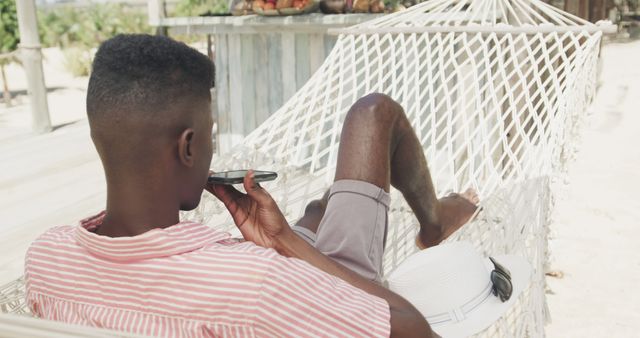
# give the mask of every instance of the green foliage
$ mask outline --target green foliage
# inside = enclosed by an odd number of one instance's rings
[[[69,72],[75,76],[84,76],[88,75],[91,69],[92,57],[91,51],[84,48],[76,47],[70,47],[63,50],[64,62],[65,67]]]
[[[174,16],[196,16],[204,14],[221,14],[229,12],[228,5],[228,1],[224,0],[180,0],[177,4],[175,10]]]
[[[42,45],[46,47],[61,47],[64,51],[66,68],[77,76],[88,75],[90,68],[93,53],[91,51],[98,47],[100,43],[118,34],[127,33],[152,33],[152,29],[147,25],[147,19],[144,9],[131,7],[121,3],[97,3],[85,7],[63,6],[57,6],[52,9],[40,11],[38,18]]]
[[[0,53],[6,53],[14,51],[17,47],[19,42],[19,33],[17,16],[15,4],[15,0],[0,0]]]
[[[118,34],[125,33],[152,33],[151,29],[147,23],[147,17],[142,10],[130,7],[121,3],[98,3],[85,7],[57,6],[53,9],[40,11],[39,20],[41,39],[44,46],[56,46],[64,48],[71,46],[81,46],[91,48],[96,47],[102,42]]]

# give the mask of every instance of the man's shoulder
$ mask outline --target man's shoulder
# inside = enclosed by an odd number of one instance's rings
[[[42,236],[68,236],[72,234],[77,227],[77,225],[58,225],[50,228],[45,231],[45,232],[40,235]]]
[[[62,242],[69,241],[74,241],[74,233],[77,226],[67,225],[63,225],[61,226],[55,226],[50,228],[40,235],[32,242],[31,246],[37,246],[41,245],[50,241]]]
[[[40,248],[52,246],[50,245],[55,244],[64,244],[75,243],[74,236],[76,226],[66,225],[56,226],[50,228],[40,235],[30,244],[27,254],[32,251]]]
[[[68,252],[76,250],[77,245],[74,238],[75,226],[65,225],[63,226],[55,226],[49,229],[40,235],[31,243],[26,252],[25,257],[25,272],[27,272],[35,266],[39,266],[44,262],[52,261],[58,252]]]

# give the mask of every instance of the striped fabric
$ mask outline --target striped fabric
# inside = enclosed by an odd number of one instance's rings
[[[164,229],[155,229],[134,237],[109,238],[92,232],[102,221],[104,213],[82,221],[77,227],[65,226],[52,228],[33,243],[27,253],[25,271],[28,303],[33,313],[43,318],[152,336],[175,337],[304,337],[321,336],[342,337],[389,336],[389,309],[387,303],[311,266],[302,260],[283,257],[273,250],[260,247],[252,243],[233,240],[226,234],[199,223],[183,222]]]

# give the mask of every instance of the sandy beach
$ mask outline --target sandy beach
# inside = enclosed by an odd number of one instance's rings
[[[556,277],[548,277],[548,301],[552,321],[546,328],[548,337],[636,337],[640,328],[640,292],[634,288],[640,283],[640,191],[640,41],[605,43],[602,53],[602,68],[597,96],[589,109],[575,161],[569,167],[569,172],[558,185],[555,215],[551,230],[551,269]],[[7,68],[11,88],[17,95],[10,109],[0,103],[0,225],[0,285],[22,275],[24,252],[34,238],[51,226],[73,223],[102,209],[105,201],[105,187],[101,166],[89,137],[84,105],[87,78],[74,78],[64,70],[62,56],[58,49],[45,50],[45,77],[49,92],[50,115],[55,129],[49,134],[33,135],[30,131],[30,115],[23,70],[17,64]]]
[[[589,110],[575,162],[570,165],[566,185],[558,194],[555,217],[551,229],[551,269],[563,273],[563,278],[547,278],[549,291],[548,298],[552,321],[546,328],[549,337],[637,337],[640,326],[640,292],[636,289],[640,282],[640,177],[640,104],[640,41],[625,43],[610,43],[605,45],[602,54],[602,69],[598,94]]]

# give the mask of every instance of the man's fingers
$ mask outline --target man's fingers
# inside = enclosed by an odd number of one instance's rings
[[[259,203],[264,204],[262,203],[267,203],[273,199],[270,196],[255,180],[255,175],[253,170],[249,170],[245,176],[243,182],[244,187],[248,195],[250,196]]]
[[[209,177],[211,177],[215,172],[211,170],[209,170],[209,171],[206,184],[205,185],[205,190],[206,190],[213,194],[214,193],[213,188],[213,184],[208,181]]]
[[[226,205],[229,205],[229,203],[234,202],[245,195],[230,185],[212,184],[211,187],[210,192]]]
[[[220,200],[225,206],[229,212],[237,226],[239,227],[246,221],[247,217],[247,211],[243,209],[242,197],[247,196],[230,185],[215,184],[211,186],[210,192]]]
[[[247,194],[248,194],[253,197],[253,194],[254,196],[256,190],[260,188],[255,181],[255,175],[253,170],[248,170],[243,180],[243,185]]]

